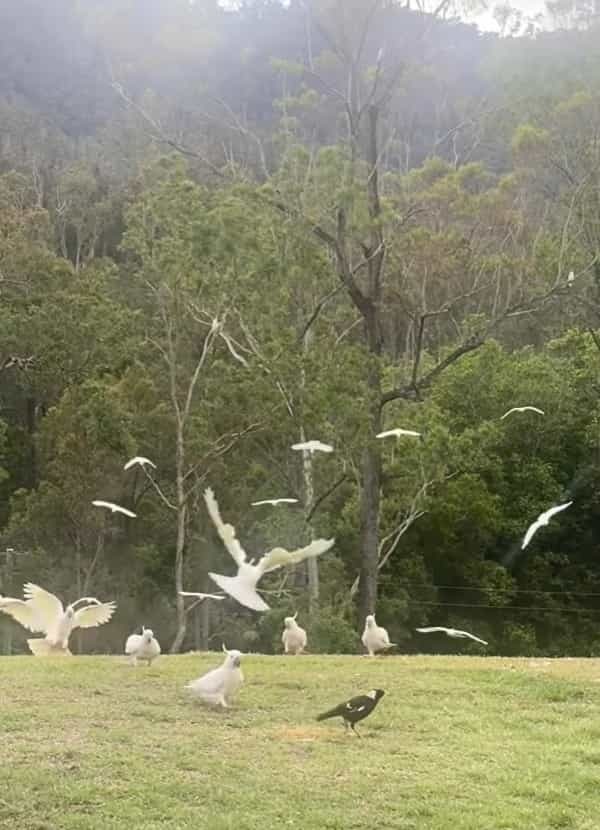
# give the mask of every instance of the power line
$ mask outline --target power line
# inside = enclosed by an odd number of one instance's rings
[[[410,603],[416,605],[465,608],[478,609],[494,609],[500,611],[534,611],[550,613],[600,613],[600,609],[557,607],[559,608],[518,606],[502,606],[482,604],[456,603],[425,601],[415,600],[409,599]]]
[[[538,589],[504,588],[487,585],[460,586],[441,585],[418,583],[404,583],[405,587],[455,591],[476,591],[487,592],[491,591],[498,592],[522,594],[559,595],[565,595],[587,597],[600,597],[600,592],[582,592],[567,590],[553,591]]]

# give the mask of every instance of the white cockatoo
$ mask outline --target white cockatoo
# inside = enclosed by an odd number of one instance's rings
[[[291,654],[296,655],[302,653],[306,647],[307,643],[307,636],[306,632],[296,621],[298,615],[296,612],[295,616],[284,618],[284,630],[282,636],[282,640],[285,654]]]
[[[421,433],[416,431],[399,428],[395,428],[378,433],[375,437],[379,439],[393,436],[398,438],[403,436],[414,437],[421,437]]]
[[[156,470],[156,465],[151,460],[146,457],[140,456],[135,456],[126,463],[123,468],[126,471],[135,466],[141,466],[143,469],[147,465]]]
[[[321,452],[330,453],[334,450],[333,446],[324,443],[317,440],[310,440],[292,445],[291,449],[298,451],[305,451],[311,453],[320,451]]]
[[[428,633],[441,632],[452,638],[469,639],[484,645],[488,645],[488,642],[466,631],[451,628],[436,626],[431,627],[416,628],[416,631],[420,633]]]
[[[226,596],[222,595],[213,594],[198,592],[178,591],[179,595],[186,597],[192,597],[199,600],[209,599],[218,600],[224,600]]]
[[[83,597],[64,608],[61,602],[55,595],[32,583],[26,583],[24,587],[24,600],[9,598],[0,598],[0,610],[7,614],[34,633],[44,633],[44,638],[28,639],[28,645],[35,656],[44,656],[52,654],[69,654],[68,645],[70,634],[76,628],[85,628],[96,627],[109,621],[117,607],[114,602],[102,603],[91,597]],[[81,603],[88,603],[85,607],[76,610],[76,606]]]
[[[510,409],[505,413],[501,416],[500,421],[508,417],[512,414],[516,412],[521,413],[530,411],[540,415],[545,415],[545,412],[539,408],[532,406],[527,405],[527,406],[514,407]]]
[[[529,527],[524,537],[521,547],[522,550],[526,548],[537,531],[540,528],[549,524],[550,520],[554,515],[563,511],[573,504],[573,500],[568,502],[555,506],[540,514],[536,520]]]
[[[240,666],[242,653],[236,650],[228,651],[223,644],[223,650],[226,656],[221,666],[208,672],[199,678],[187,684],[185,688],[189,690],[194,697],[206,703],[217,705],[227,708],[242,684],[244,679]]]
[[[136,517],[136,513],[126,508],[124,508],[114,503],[101,500],[94,500],[92,503],[94,506],[104,508],[109,510],[113,513],[120,513],[126,516],[134,518]]]
[[[154,636],[153,631],[142,626],[142,634],[133,634],[128,637],[125,647],[125,654],[130,657],[130,661],[132,665],[137,665],[137,660],[147,661],[149,667],[162,651],[160,645]]]
[[[367,615],[365,622],[365,626],[362,637],[362,642],[371,657],[377,652],[393,647],[395,644],[390,642],[388,633],[386,629],[377,625],[374,615]]]
[[[219,535],[238,567],[237,576],[231,577],[209,572],[210,578],[224,591],[246,607],[259,611],[269,610],[269,606],[257,593],[257,584],[263,575],[285,565],[294,565],[307,558],[324,553],[332,547],[335,539],[319,539],[312,542],[306,547],[291,551],[278,547],[264,554],[256,565],[254,559],[248,561],[246,554],[236,537],[235,528],[230,524],[223,523],[213,491],[209,488],[203,493],[207,508]]]
[[[292,498],[278,498],[274,499],[268,499],[251,502],[252,506],[256,506],[267,505],[276,506],[280,504],[293,504],[298,503],[298,499]]]

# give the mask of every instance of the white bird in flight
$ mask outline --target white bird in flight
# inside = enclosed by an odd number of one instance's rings
[[[26,583],[24,587],[24,600],[4,597],[0,599],[0,610],[6,613],[26,628],[35,633],[43,633],[45,637],[29,639],[28,644],[34,655],[41,656],[52,654],[69,654],[68,643],[71,632],[76,628],[85,628],[96,627],[109,621],[117,607],[114,602],[102,603],[92,597],[82,597],[64,609],[62,603],[55,595],[32,583]],[[86,607],[75,610],[78,603],[89,603]]]
[[[185,688],[192,692],[193,696],[206,703],[217,705],[227,708],[232,699],[242,684],[244,679],[240,666],[242,653],[236,650],[228,651],[223,644],[223,650],[226,655],[224,662],[220,667],[210,671],[194,681],[187,684]]]
[[[292,498],[279,498],[277,499],[268,499],[252,502],[252,506],[269,505],[276,506],[280,504],[287,504],[298,503],[298,499]]]
[[[514,407],[507,411],[501,418],[501,420],[505,419],[510,415],[515,412],[519,412],[532,411],[536,413],[541,415],[545,415],[544,411],[536,407],[532,406],[523,406],[519,407]]]
[[[178,591],[181,596],[193,597],[202,600],[207,599],[222,600],[226,599],[224,595],[220,595],[198,592]]]
[[[417,437],[421,437],[421,433],[415,431],[398,428],[394,429],[388,430],[381,432],[376,435],[376,438],[384,438],[393,436],[397,437],[406,436]]]
[[[114,503],[109,502],[101,500],[94,500],[92,503],[94,506],[108,509],[114,513],[121,513],[129,517],[136,517],[136,513],[120,506]]]
[[[149,667],[161,652],[161,648],[151,629],[142,628],[142,634],[133,634],[128,637],[125,647],[125,654],[130,657],[131,664],[135,666],[138,660],[146,661]]]
[[[573,501],[568,501],[568,502],[555,506],[540,514],[536,520],[530,525],[525,535],[521,546],[521,550],[525,549],[537,531],[540,528],[549,524],[550,519],[556,514],[561,512],[572,505]]]
[[[312,453],[319,451],[327,453],[333,452],[333,446],[321,442],[317,440],[312,440],[304,442],[298,443],[291,446],[291,449],[299,451],[306,451]]]
[[[147,465],[156,470],[156,465],[149,459],[145,457],[141,456],[135,456],[126,463],[123,468],[124,470],[128,470],[134,466],[138,465],[143,468]]]
[[[319,539],[312,542],[307,546],[293,551],[278,547],[264,554],[255,565],[255,559],[248,561],[247,555],[236,537],[235,528],[230,524],[224,523],[220,515],[219,508],[212,489],[208,488],[203,492],[208,511],[220,537],[238,567],[238,571],[235,578],[209,572],[210,578],[223,590],[245,606],[258,611],[267,611],[269,607],[256,591],[257,584],[263,575],[285,565],[293,565],[307,558],[325,553],[333,546],[335,539]]]
[[[484,645],[488,645],[487,641],[484,640],[463,630],[459,630],[458,629],[435,626],[433,627],[429,627],[417,628],[416,631],[420,633],[424,633],[443,632],[448,636],[453,638],[470,639]]]

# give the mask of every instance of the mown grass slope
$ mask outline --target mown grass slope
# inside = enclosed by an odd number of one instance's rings
[[[0,827],[23,830],[184,830],[267,830],[278,827],[331,830],[400,828],[426,830],[546,830],[553,828],[599,828],[600,717],[600,662],[592,660],[543,660],[460,657],[424,657],[245,656],[246,683],[231,711],[215,711],[189,701],[182,685],[221,661],[220,654],[162,657],[152,668],[132,668],[119,657],[0,658],[0,721],[1,749]],[[314,715],[347,697],[376,686],[387,691],[376,712],[361,725],[363,740],[345,733],[339,720],[316,724]]]

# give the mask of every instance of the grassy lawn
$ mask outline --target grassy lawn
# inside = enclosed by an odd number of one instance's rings
[[[600,661],[391,656],[382,658],[306,656],[296,658],[247,656],[243,662],[246,682],[231,711],[213,711],[187,699],[183,684],[221,661],[220,654],[160,658],[152,668],[132,668],[119,657],[84,657],[68,659],[0,658],[0,713],[1,745],[0,828],[26,830],[152,830],[160,828],[263,830],[282,827],[331,830],[399,828],[426,830],[540,830],[600,827]],[[387,690],[376,712],[360,726],[364,738],[346,735],[339,719],[317,724],[313,716],[349,696],[375,687]]]

